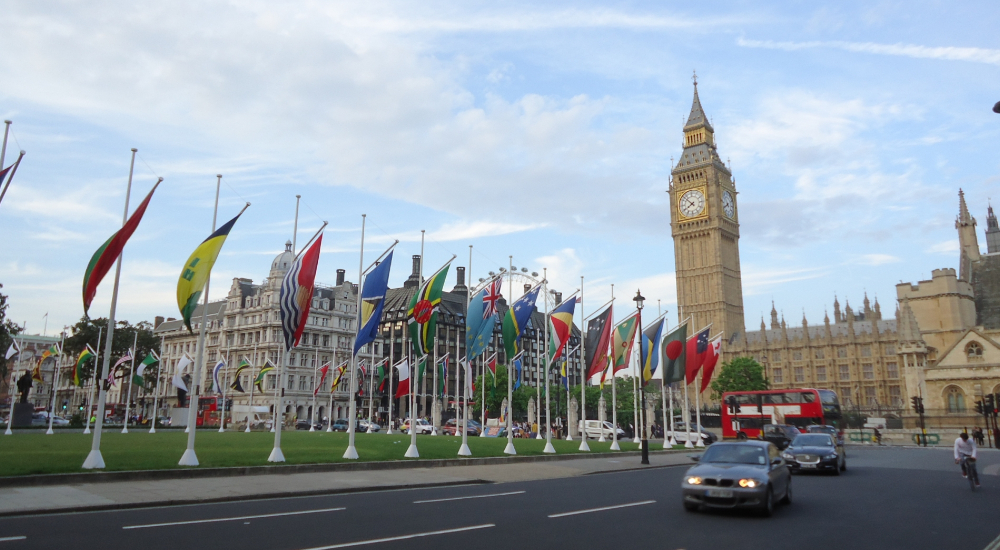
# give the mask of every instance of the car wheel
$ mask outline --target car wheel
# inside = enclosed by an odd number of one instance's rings
[[[740,432],[737,436],[737,440],[742,441],[748,440],[747,439],[747,434],[743,432]]]
[[[786,505],[791,504],[792,500],[792,486],[790,478],[788,484],[786,488],[786,492],[781,502],[781,503]]]
[[[684,503],[684,509],[688,512],[694,512],[698,511],[699,507],[699,505],[693,503],[685,502]]]
[[[770,517],[773,513],[774,508],[773,495],[773,491],[771,487],[769,487],[766,494],[764,503],[760,511],[761,516],[766,517]]]
[[[841,473],[842,472],[847,470],[846,462],[846,458],[842,463],[840,469]]]

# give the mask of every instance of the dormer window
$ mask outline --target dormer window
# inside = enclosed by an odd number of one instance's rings
[[[969,343],[966,347],[966,354],[969,359],[982,359],[983,355],[983,349],[982,345],[975,341]]]

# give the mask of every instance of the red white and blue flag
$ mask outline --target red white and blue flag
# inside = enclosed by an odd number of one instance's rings
[[[708,355],[709,343],[709,332],[712,326],[709,325],[693,336],[687,342],[686,371],[686,384],[691,384],[695,379],[699,370],[703,365]]]
[[[502,279],[499,276],[487,285],[483,299],[483,319],[486,320],[498,313],[498,303],[501,297]]]
[[[298,258],[294,262],[282,281],[279,301],[282,326],[287,351],[298,345],[307,320],[313,296],[315,279],[322,240],[321,234],[312,245]]]

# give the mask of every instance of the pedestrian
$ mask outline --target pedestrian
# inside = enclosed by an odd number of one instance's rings
[[[979,426],[975,426],[973,430],[973,436],[976,441],[977,445],[982,446],[984,443],[985,438],[982,430]]]

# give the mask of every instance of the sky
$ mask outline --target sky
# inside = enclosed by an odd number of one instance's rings
[[[746,328],[755,330],[773,302],[790,323],[820,322],[836,296],[859,307],[865,293],[893,315],[896,283],[930,279],[931,269],[958,266],[958,241],[954,226],[960,187],[965,193],[985,252],[986,205],[1000,182],[1000,116],[990,111],[1000,94],[1000,15],[991,2],[699,2],[695,3],[211,1],[141,3],[6,1],[0,45],[0,116],[12,120],[6,164],[22,149],[27,153],[0,208],[0,280],[10,302],[8,316],[32,333],[56,331],[82,317],[81,283],[89,257],[121,224],[131,152],[137,148],[130,209],[163,177],[142,223],[124,251],[117,318],[133,322],[178,314],[175,292],[180,266],[211,229],[217,174],[223,174],[218,215],[219,225],[252,203],[229,237],[214,270],[210,296],[221,300],[235,276],[261,281],[293,232],[296,195],[300,195],[299,246],[328,220],[317,281],[333,284],[339,267],[357,282],[362,214],[366,214],[365,255],[370,260],[399,238],[390,283],[403,283],[424,230],[427,271],[457,255],[456,265],[468,265],[471,244],[473,280],[509,264],[548,275],[551,287],[568,295],[582,286],[586,314],[618,294],[617,318],[624,316],[637,289],[676,322],[676,294],[668,196],[671,161],[681,153],[682,128],[692,101],[692,73],[697,70],[700,99],[716,131],[719,154],[731,164],[738,193]],[[114,271],[99,288],[90,314],[107,316]]]

